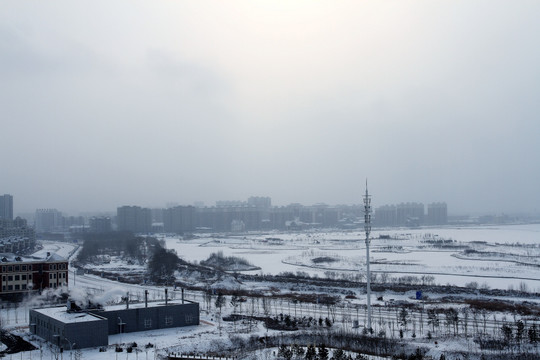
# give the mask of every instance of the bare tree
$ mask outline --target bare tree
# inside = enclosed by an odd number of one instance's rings
[[[226,300],[224,296],[220,293],[219,292],[215,302],[215,307],[220,310],[219,311],[218,323],[219,333],[221,337],[221,328],[222,312],[222,308],[225,303]]]

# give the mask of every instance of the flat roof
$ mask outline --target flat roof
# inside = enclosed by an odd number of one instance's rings
[[[185,300],[183,305],[179,300],[172,301],[168,301],[166,306],[164,299],[161,301],[148,301],[148,306],[145,306],[145,302],[129,303],[129,309],[138,309],[147,307],[150,308],[170,306],[184,305],[188,304],[192,304],[193,302]],[[104,306],[103,311],[112,311],[125,310],[127,305],[124,303],[119,304]]]
[[[32,309],[39,313],[64,323],[74,323],[94,321],[105,320],[95,315],[84,312],[67,312],[66,306],[60,306],[58,307],[45,308],[37,309]]]

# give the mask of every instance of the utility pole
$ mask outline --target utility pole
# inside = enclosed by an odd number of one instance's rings
[[[367,180],[366,178],[366,187],[364,199],[364,224],[365,236],[366,252],[367,280],[366,284],[367,290],[367,308],[368,330],[371,334],[372,331],[371,312],[371,288],[370,259],[370,255],[369,246],[371,241],[369,237],[371,230],[371,197],[368,193]]]

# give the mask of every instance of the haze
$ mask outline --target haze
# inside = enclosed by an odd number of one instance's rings
[[[447,201],[449,212],[538,212],[540,175],[539,149],[540,59],[540,2],[534,1],[423,1],[86,1],[1,1],[0,6],[0,150],[3,156],[0,171],[0,192],[14,195],[16,213],[43,208],[85,211],[112,210],[121,205],[163,206],[170,201],[188,205],[198,200],[212,206],[216,200],[244,200],[251,195],[270,196],[274,205],[298,203],[359,204],[367,177],[374,206],[405,201]]]

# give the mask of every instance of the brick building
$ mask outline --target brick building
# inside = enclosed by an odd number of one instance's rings
[[[47,258],[39,260],[17,256],[13,254],[0,254],[0,296],[13,296],[35,291],[40,291],[46,288],[55,288],[68,285],[68,261],[58,255],[47,253]]]

